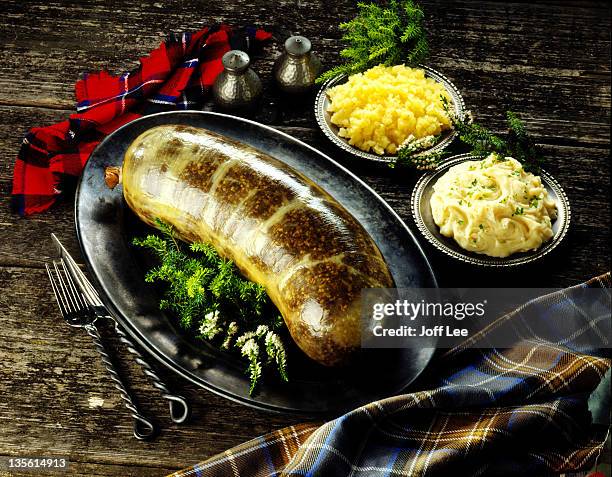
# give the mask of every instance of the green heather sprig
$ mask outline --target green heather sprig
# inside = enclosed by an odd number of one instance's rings
[[[254,392],[265,367],[275,367],[283,380],[288,381],[285,347],[277,333],[285,324],[262,286],[244,279],[232,261],[222,258],[210,244],[194,243],[187,247],[176,240],[172,227],[158,220],[157,224],[162,235],[151,234],[143,239],[134,239],[133,244],[154,251],[161,263],[145,275],[146,282],[162,281],[167,286],[159,308],[169,310],[177,316],[182,327],[225,350],[237,350],[248,362],[247,372],[250,378],[250,393]]]
[[[399,64],[414,66],[422,62],[428,55],[428,43],[423,25],[424,13],[420,6],[412,0],[390,0],[385,8],[375,3],[358,3],[358,15],[348,22],[339,24],[339,28],[345,32],[341,39],[349,45],[340,52],[340,56],[345,59],[344,63],[325,72],[316,79],[318,83],[323,82],[340,74],[352,74],[364,71],[379,64],[389,66]]]
[[[501,138],[483,126],[473,122],[468,117],[460,118],[453,112],[447,99],[442,97],[445,111],[459,135],[460,140],[471,148],[471,153],[476,156],[480,156],[495,153],[503,157],[511,156],[521,163],[526,171],[538,173],[544,160],[542,148],[534,142],[527,133],[523,123],[516,114],[510,111],[506,112],[508,131],[506,139]]]
[[[261,353],[261,346],[262,344],[266,355],[265,365],[274,363],[282,379],[286,381],[288,380],[287,372],[286,353],[283,345],[278,335],[271,331],[267,325],[259,325],[256,330],[244,333],[236,341],[236,345],[241,351],[242,356],[246,358],[249,362],[248,372],[251,380],[251,393],[253,392],[255,384],[259,380],[262,370]]]
[[[443,151],[438,151],[426,153],[419,153],[419,151],[432,147],[440,141],[442,135],[428,136],[420,139],[408,140],[398,148],[397,155],[394,161],[390,162],[389,166],[393,168],[397,165],[412,167],[418,170],[431,170],[435,169],[442,159],[450,153]]]

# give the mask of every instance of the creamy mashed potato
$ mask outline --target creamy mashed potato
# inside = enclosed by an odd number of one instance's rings
[[[395,154],[399,146],[406,141],[415,140],[437,135],[443,131],[451,128],[451,123],[444,110],[440,96],[442,95],[451,100],[449,94],[441,84],[425,76],[424,70],[400,65],[388,67],[380,65],[361,73],[351,75],[346,83],[330,88],[327,93],[330,100],[328,110],[331,114],[331,122],[339,127],[339,135],[348,139],[349,143],[364,151],[373,151],[378,154]]]
[[[436,182],[430,204],[434,220],[443,235],[452,238],[464,249],[494,257],[505,257],[518,252],[523,252],[536,249],[553,237],[552,222],[556,217],[556,207],[543,186],[540,177],[524,171],[520,163],[511,157],[503,158],[491,153],[486,159],[479,161],[467,161],[452,167]]]

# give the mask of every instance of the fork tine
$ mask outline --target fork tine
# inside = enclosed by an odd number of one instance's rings
[[[63,259],[60,259],[60,263],[62,268],[64,272],[64,276],[68,285],[68,291],[73,298],[78,310],[81,310],[87,308],[87,305],[81,293],[77,289],[76,285],[69,271],[67,270],[66,265]]]
[[[94,289],[92,292],[92,288],[87,281],[84,274],[74,260],[66,250],[67,249],[62,248],[62,259],[65,263],[71,273],[72,277],[80,284],[83,291],[88,297],[91,300],[97,297],[97,293]]]
[[[91,303],[95,306],[101,306],[103,304],[96,290],[86,277],[83,272],[63,245],[59,240],[56,235],[52,233],[51,236],[54,243],[62,259],[64,260],[72,278],[78,283],[82,292],[90,303]]]
[[[60,292],[57,285],[56,280],[53,275],[52,271],[48,264],[45,265],[49,278],[54,295],[60,309],[61,314],[64,318],[67,316],[68,312],[65,306],[65,304],[60,295]]]
[[[76,303],[74,302],[73,298],[68,292],[68,288],[63,277],[61,272],[58,266],[58,262],[54,261],[53,263],[55,271],[57,275],[58,279],[58,286],[63,296],[65,301],[66,307],[69,313],[77,312],[78,308]]]
[[[76,268],[75,277],[81,286],[83,292],[89,301],[95,306],[101,306],[102,302],[97,292],[93,287],[89,281],[85,276],[78,266],[77,267],[75,263]]]

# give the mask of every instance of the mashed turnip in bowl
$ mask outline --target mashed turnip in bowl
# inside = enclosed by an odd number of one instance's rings
[[[379,65],[364,72],[349,76],[347,82],[330,88],[327,93],[330,100],[328,111],[331,116],[331,122],[339,128],[339,136],[347,139],[350,144],[366,152],[371,151],[380,155],[394,155],[399,147],[407,141],[431,138],[452,127],[451,123],[444,110],[441,95],[451,101],[451,97],[442,84],[425,76],[424,70],[403,65],[387,66]]]

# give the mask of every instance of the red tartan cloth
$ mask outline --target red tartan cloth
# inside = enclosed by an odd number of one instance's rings
[[[147,56],[140,59],[140,65],[135,71],[114,76],[104,71],[94,74],[87,74],[75,84],[77,112],[64,121],[51,126],[31,129],[24,139],[14,167],[12,208],[21,215],[28,215],[46,210],[53,204],[60,193],[63,180],[68,176],[78,177],[94,148],[105,136],[126,123],[143,115],[170,109],[199,109],[216,77],[222,71],[221,56],[231,49],[248,50],[250,46],[271,37],[271,33],[253,28],[234,30],[226,25],[207,27],[195,33],[173,35]]]

